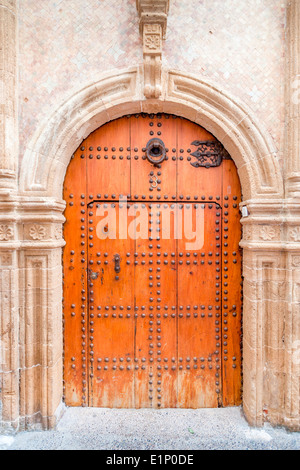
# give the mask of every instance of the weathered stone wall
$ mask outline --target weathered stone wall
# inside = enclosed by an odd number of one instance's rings
[[[170,5],[166,38],[163,44],[163,67],[189,72],[214,82],[250,106],[260,121],[272,135],[278,151],[278,159],[283,157],[284,86],[285,61],[284,52],[285,0],[254,0],[249,1],[231,0],[200,0],[171,0]],[[41,120],[71,93],[86,83],[93,83],[102,72],[141,64],[143,59],[142,41],[139,32],[139,19],[135,0],[76,0],[60,1],[44,0],[40,3],[33,0],[21,0],[19,18],[20,36],[20,118],[21,158],[25,146]]]

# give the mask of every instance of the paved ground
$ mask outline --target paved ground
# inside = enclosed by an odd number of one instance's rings
[[[262,429],[254,429],[249,427],[244,418],[240,408],[188,410],[117,410],[82,408],[69,408],[65,413],[56,430],[45,432],[34,432],[20,433],[15,436],[0,436],[0,450],[9,450],[101,450],[196,450],[201,449],[214,450],[245,450],[249,449],[268,450],[300,449],[300,433],[290,433],[283,429],[266,426]]]

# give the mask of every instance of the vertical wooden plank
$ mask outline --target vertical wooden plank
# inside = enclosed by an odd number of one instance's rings
[[[88,346],[90,401],[90,406],[121,407],[133,407],[133,320],[132,316],[133,300],[133,267],[127,265],[127,253],[132,251],[133,247],[126,234],[119,234],[119,224],[120,208],[118,203],[121,196],[130,196],[130,118],[121,118],[103,126],[90,135],[87,140],[87,177],[89,204],[88,210],[89,220],[88,239],[89,307],[88,327],[89,331]],[[115,272],[115,255],[120,257],[120,274]],[[122,215],[128,209],[122,205],[121,209]],[[92,273],[96,273],[98,279],[92,279]]]
[[[242,302],[241,298],[242,290],[241,281],[242,265],[242,258],[239,243],[241,239],[241,230],[239,205],[241,201],[241,192],[239,179],[235,165],[232,160],[224,160],[222,165],[223,171],[223,232],[222,236],[223,250],[223,256],[222,271],[223,275],[222,284],[222,310],[223,314],[222,325],[223,361],[222,359],[223,375],[223,405],[228,406],[239,405],[241,402],[241,340]]]
[[[119,203],[106,203],[93,203],[89,205],[89,218],[93,231],[89,238],[88,258],[89,284],[89,352],[90,406],[118,408],[132,408],[134,404],[134,319],[133,311],[134,299],[134,265],[132,261],[134,246],[133,240],[128,237],[120,240],[119,225],[116,223],[116,233],[113,235],[114,225],[106,224],[106,210],[118,221],[120,210]],[[120,257],[120,261],[116,263],[116,256]],[[102,227],[106,227],[106,232],[102,231]],[[123,205],[120,209],[127,209]]]
[[[90,200],[118,200],[120,195],[126,196],[130,194],[130,119],[125,117],[113,121],[98,129],[88,137],[86,147],[89,196]]]
[[[195,214],[199,209],[203,212],[204,228],[204,242],[201,249],[187,250],[185,245],[189,241],[185,236],[178,244],[179,259],[178,274],[178,338],[179,376],[178,380],[179,406],[184,407],[214,407],[219,405],[221,401],[222,386],[221,375],[221,285],[221,261],[222,257],[220,239],[221,211],[219,205],[222,189],[222,170],[220,166],[206,168],[199,165],[204,161],[196,156],[201,148],[200,142],[216,142],[215,137],[196,124],[185,120],[178,120],[178,201],[191,201],[190,210]],[[184,204],[185,211],[189,204]]]
[[[64,287],[64,385],[64,395],[67,406],[80,406],[86,404],[88,392],[85,374],[86,370],[86,355],[82,353],[86,339],[86,329],[82,321],[87,313],[87,287],[86,268],[87,252],[86,239],[87,221],[86,206],[87,200],[86,189],[86,143],[84,142],[75,153],[67,170],[64,186],[64,198],[67,203],[65,213],[66,221],[64,225],[64,237],[66,244],[63,253]]]
[[[131,192],[133,200],[146,200],[150,201],[169,200],[169,201],[176,200],[176,136],[176,123],[178,122],[168,115],[156,115],[140,115],[140,117],[131,117],[131,165],[132,169],[131,178]],[[154,138],[158,138],[162,140],[167,151],[165,161],[158,165],[151,164],[145,157],[147,143]]]
[[[136,355],[139,360],[145,360],[142,370],[147,370],[147,374],[140,371],[136,376],[136,398],[137,408],[146,403],[152,407],[176,407],[177,401],[176,352],[177,347],[176,314],[176,247],[174,238],[164,239],[162,235],[162,213],[169,204],[152,203],[147,205],[149,212],[149,240],[136,240],[135,292],[136,308],[139,313],[136,326]]]
[[[176,361],[176,263],[176,248],[174,239],[163,239],[162,234],[162,212],[168,201],[176,200],[176,158],[171,158],[172,150],[176,148],[176,122],[171,116],[159,115],[145,115],[131,118],[131,145],[132,153],[131,178],[132,198],[137,201],[149,201],[146,205],[148,213],[148,239],[136,240],[135,281],[136,337],[136,407],[175,407],[177,402],[176,366],[172,359]],[[149,140],[155,137],[162,140],[166,148],[166,159],[162,164],[156,165],[151,164],[145,157],[145,149]]]
[[[191,154],[197,152],[199,145],[192,145],[198,141],[216,141],[215,137],[204,129],[196,124],[186,120],[178,119],[178,196],[178,200],[184,201],[189,200],[203,200],[207,201],[212,200],[216,201],[216,197],[221,197],[220,193],[222,184],[222,172],[219,167],[211,167],[209,168],[192,166],[198,163],[198,159]]]
[[[218,285],[221,268],[221,255],[216,238],[216,231],[219,227],[220,217],[220,207],[216,204],[181,204],[181,212],[186,211],[188,217],[193,215],[194,225],[197,210],[204,224],[198,230],[199,242],[192,248],[187,248],[191,240],[187,239],[184,223],[183,227],[183,238],[178,243],[179,264],[178,269],[178,362],[179,366],[178,377],[178,405],[183,408],[217,407],[221,394],[221,388],[218,384],[220,375],[221,351],[219,336],[219,331],[221,320],[221,299]],[[199,235],[199,231],[203,230],[203,235]]]

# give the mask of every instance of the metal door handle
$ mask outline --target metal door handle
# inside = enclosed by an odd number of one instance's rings
[[[116,254],[114,257],[115,267],[115,271],[116,273],[120,273],[121,269],[120,264],[121,258],[119,254]]]

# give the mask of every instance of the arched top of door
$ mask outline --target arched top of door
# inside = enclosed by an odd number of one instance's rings
[[[21,168],[20,181],[20,191],[23,196],[50,197],[61,201],[63,184],[66,170],[72,155],[86,137],[96,129],[108,122],[125,115],[143,112],[150,113],[169,113],[186,118],[204,127],[220,141],[231,156],[237,167],[241,183],[244,200],[280,200],[283,196],[283,179],[277,158],[275,144],[248,107],[217,86],[193,75],[166,69],[163,74],[164,91],[161,99],[145,100],[142,94],[142,82],[141,71],[138,66],[125,70],[115,70],[103,75],[96,81],[71,94],[36,131],[26,148]]]

